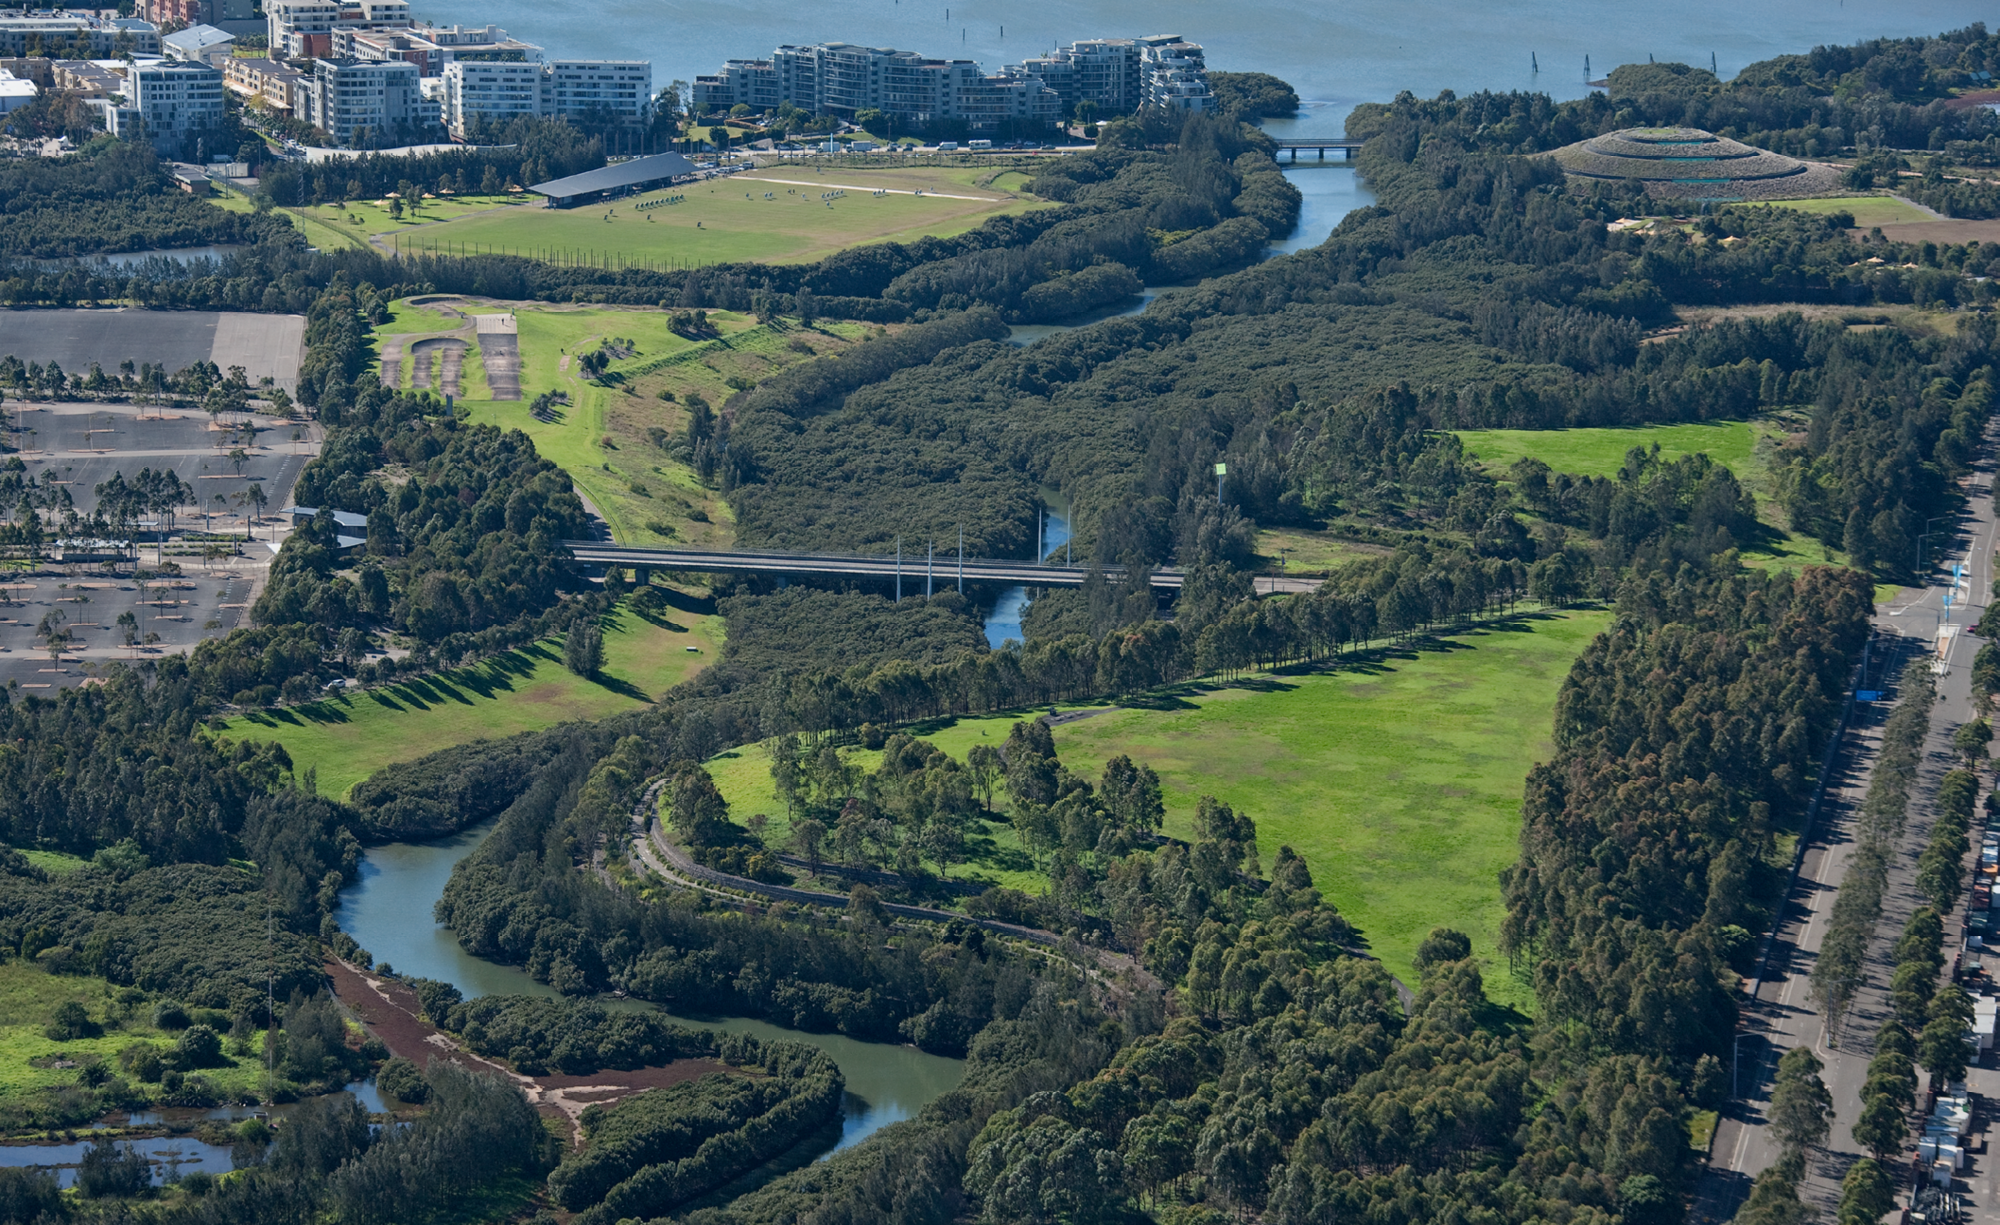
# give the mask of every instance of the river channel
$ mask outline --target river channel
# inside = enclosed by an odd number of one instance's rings
[[[468,997],[492,994],[555,995],[554,991],[519,969],[470,956],[431,914],[455,864],[491,833],[491,822],[447,839],[423,844],[392,844],[370,848],[361,860],[359,880],[341,893],[341,926],[380,962],[388,962],[397,973],[452,982]],[[844,1036],[806,1033],[747,1018],[685,1018],[637,1001],[605,1001],[611,1006],[643,1008],[684,1026],[810,1043],[834,1057],[847,1081],[846,1113],[836,1149],[846,1147],[888,1124],[913,1116],[924,1104],[956,1086],[963,1075],[963,1061],[931,1055],[907,1046],[861,1042]]]

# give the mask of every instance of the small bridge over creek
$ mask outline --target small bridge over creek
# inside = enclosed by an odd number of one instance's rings
[[[1326,161],[1328,150],[1338,150],[1344,154],[1343,160],[1352,160],[1354,153],[1364,145],[1365,141],[1340,138],[1297,137],[1274,138],[1280,152],[1290,150],[1289,163],[1297,163],[1300,151],[1317,151],[1319,161]]]

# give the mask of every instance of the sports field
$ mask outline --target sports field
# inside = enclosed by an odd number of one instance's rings
[[[1411,984],[1414,949],[1434,926],[1447,925],[1468,932],[1486,965],[1488,991],[1497,1001],[1528,1010],[1532,993],[1495,953],[1503,909],[1496,875],[1518,857],[1519,807],[1527,769],[1548,757],[1553,702],[1573,660],[1610,619],[1606,612],[1571,612],[1523,617],[1507,626],[1459,633],[1437,645],[1330,672],[1258,675],[1232,684],[1182,687],[1143,707],[1109,709],[1056,727],[1058,753],[1069,768],[1095,777],[1110,757],[1123,753],[1153,766],[1165,785],[1168,833],[1188,838],[1199,796],[1212,794],[1254,817],[1265,867],[1283,844],[1306,857],[1318,887],[1360,931],[1369,949]],[[762,811],[773,818],[766,841],[781,844],[787,826],[761,747],[751,746],[707,763],[737,820]],[[1015,716],[952,721],[911,729],[961,760],[974,743],[1002,744]],[[1004,825],[978,874],[1039,892],[1033,872],[1004,870],[1013,839]],[[856,751],[851,760],[872,770],[878,755]]]
[[[606,666],[598,679],[579,678],[562,667],[560,639],[548,640],[472,666],[329,699],[312,704],[232,717],[219,736],[282,742],[299,772],[316,768],[319,791],[339,798],[381,767],[479,739],[496,739],[569,721],[602,719],[646,704],[712,659],[720,639],[719,622],[691,604],[653,622],[622,606],[604,621]]]
[[[400,225],[390,240],[402,250],[499,251],[567,262],[604,262],[661,267],[683,267],[741,261],[803,262],[858,244],[959,234],[998,214],[1044,207],[1030,196],[960,182],[975,175],[974,170],[918,168],[879,171],[786,166],[709,182],[677,187],[606,205],[564,209],[503,205],[483,210],[468,209],[455,219]],[[378,235],[392,227],[380,224],[367,232]]]
[[[863,325],[822,322],[809,329],[791,321],[762,326],[751,316],[719,310],[708,313],[717,338],[691,340],[668,331],[669,315],[654,308],[562,307],[516,308],[522,401],[487,401],[476,355],[468,355],[463,368],[467,395],[459,403],[475,420],[527,432],[542,455],[565,468],[621,543],[724,547],[732,542],[731,513],[718,491],[703,486],[691,468],[654,441],[653,429],[672,437],[686,428],[688,396],[696,394],[717,410],[738,385],[754,384],[779,368],[845,349],[867,334]],[[377,330],[383,335],[450,330],[462,322],[401,299],[392,305],[392,320]],[[586,379],[577,359],[611,337],[633,341],[633,355],[613,362],[602,380]],[[530,409],[537,395],[561,390],[569,399],[538,418]],[[453,308],[468,314],[499,309],[457,302]]]

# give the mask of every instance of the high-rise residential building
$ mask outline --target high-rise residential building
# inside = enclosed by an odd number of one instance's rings
[[[642,124],[650,114],[652,74],[648,61],[557,60],[549,64],[457,57],[445,65],[438,95],[442,121],[451,138],[463,140],[481,123],[504,124],[520,117],[561,117],[592,123]]]
[[[171,149],[192,135],[221,124],[224,114],[222,74],[208,64],[161,61],[134,65],[127,70],[124,106],[105,111],[111,134],[124,139],[147,139],[160,149]]]
[[[1142,72],[1141,107],[1192,113],[1205,113],[1214,110],[1214,98],[1207,80],[1203,47],[1176,36],[1155,36],[1139,40]]]
[[[441,100],[442,122],[452,138],[463,141],[480,122],[503,124],[520,117],[541,115],[543,66],[538,63],[468,60],[455,60],[444,67]]]
[[[644,121],[649,112],[652,90],[652,71],[650,61],[555,60],[550,63],[542,84],[543,114],[555,116],[635,125]]]
[[[387,136],[430,125],[431,118],[421,107],[420,74],[415,65],[400,61],[367,61],[323,58],[314,60],[312,73],[293,94],[302,102],[296,117],[323,131],[341,145],[350,145],[360,131]]]

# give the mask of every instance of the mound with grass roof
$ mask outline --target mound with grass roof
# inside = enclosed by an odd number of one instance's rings
[[[1633,128],[1594,137],[1556,150],[1552,155],[1575,180],[1636,180],[1655,198],[1723,202],[1793,199],[1829,194],[1840,189],[1839,172],[1831,167],[1804,162],[1694,128]]]

